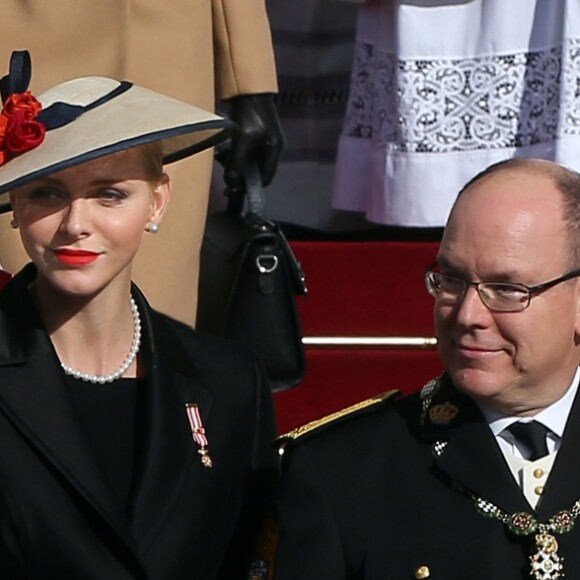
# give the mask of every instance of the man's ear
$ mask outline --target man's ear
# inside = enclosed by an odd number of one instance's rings
[[[580,280],[576,278],[575,283],[575,299],[576,303],[575,316],[575,329],[576,343],[580,345]]]

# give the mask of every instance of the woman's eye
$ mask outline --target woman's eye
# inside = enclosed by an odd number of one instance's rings
[[[98,191],[98,198],[105,203],[110,204],[114,204],[119,203],[124,200],[127,196],[125,193],[117,189],[108,188]]]
[[[48,186],[42,186],[30,190],[30,191],[23,193],[23,196],[30,201],[40,204],[52,203],[63,200],[66,196],[66,194],[56,188]]]

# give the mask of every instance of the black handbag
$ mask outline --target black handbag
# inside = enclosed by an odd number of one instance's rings
[[[286,389],[300,382],[304,376],[306,363],[299,317],[295,301],[296,295],[305,295],[307,291],[302,270],[278,225],[262,217],[263,203],[260,177],[256,169],[246,174],[248,212],[243,211],[244,200],[230,198],[227,211],[211,215],[207,221],[201,252],[197,324],[198,330],[244,343],[250,346],[265,364],[272,390],[277,391]]]

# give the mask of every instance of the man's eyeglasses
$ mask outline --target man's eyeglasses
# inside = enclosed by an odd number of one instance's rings
[[[533,296],[561,283],[580,276],[580,268],[550,281],[532,287],[517,283],[487,282],[471,282],[430,270],[425,273],[425,280],[427,291],[441,303],[452,305],[463,299],[468,287],[473,286],[476,290],[483,304],[490,310],[496,312],[519,312],[524,310],[528,307]]]

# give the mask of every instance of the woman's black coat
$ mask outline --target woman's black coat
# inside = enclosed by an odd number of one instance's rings
[[[152,310],[136,288],[132,289],[141,314],[148,371],[145,402],[140,412],[143,425],[131,516],[116,506],[65,391],[65,379],[55,352],[41,322],[28,288],[35,276],[35,269],[28,265],[0,293],[0,579],[165,580],[209,580],[215,578],[242,578],[256,528],[267,503],[276,461],[271,445],[275,424],[269,389],[262,368],[245,348],[205,336]],[[186,413],[186,403],[197,403],[206,431],[213,468],[202,466]]]

